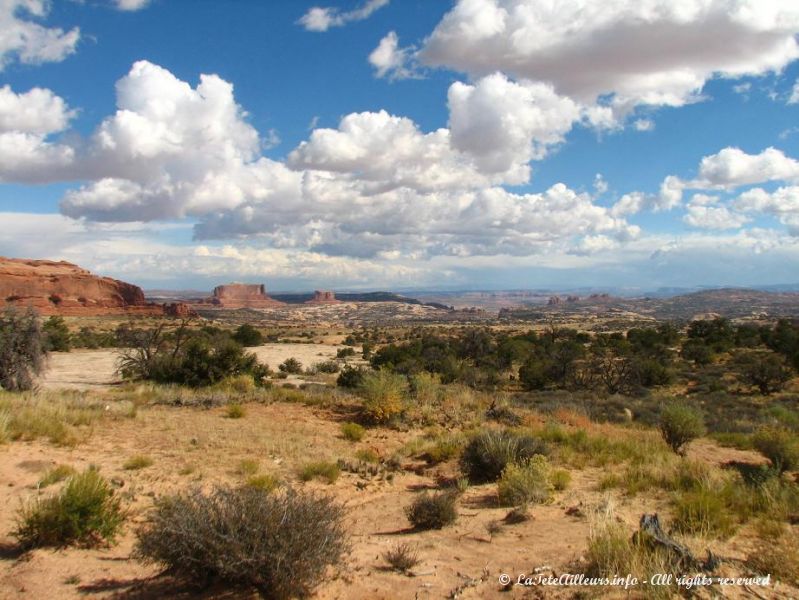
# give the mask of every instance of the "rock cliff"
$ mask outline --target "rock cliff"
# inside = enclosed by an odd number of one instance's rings
[[[215,287],[213,293],[212,303],[221,307],[234,309],[239,308],[269,308],[279,306],[283,304],[267,295],[264,284],[249,284],[233,283]]]
[[[171,305],[148,303],[141,288],[125,282],[106,277],[100,277],[72,263],[60,261],[16,259],[0,257],[0,300],[5,306],[32,307],[42,315],[57,315],[80,316],[119,314],[136,314],[146,316],[190,316],[194,313],[188,306],[178,303]]]

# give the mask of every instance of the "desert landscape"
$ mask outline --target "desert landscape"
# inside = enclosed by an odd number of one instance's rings
[[[205,0],[0,0],[0,594],[0,600],[593,600],[798,600],[799,590],[799,6],[798,0]]]

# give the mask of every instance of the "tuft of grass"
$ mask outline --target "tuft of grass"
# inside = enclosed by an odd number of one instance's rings
[[[94,546],[104,542],[114,542],[124,520],[124,515],[118,498],[114,496],[113,490],[106,480],[93,468],[69,477],[64,487],[58,494],[43,499],[37,498],[22,505],[17,516],[17,525],[13,534],[24,548],[47,546],[60,546],[75,545]]]
[[[317,461],[306,464],[300,469],[299,476],[302,481],[310,481],[314,479],[318,479],[330,484],[334,483],[338,478],[340,474],[340,467],[335,463],[327,461]]]
[[[708,486],[703,486],[698,489],[678,494],[674,503],[674,525],[676,530],[681,532],[710,537],[726,538],[733,534],[737,525],[722,494],[718,490]]]
[[[380,462],[380,457],[379,453],[375,450],[371,448],[360,448],[355,453],[355,458],[361,461],[375,464]]]
[[[134,455],[125,461],[122,466],[124,470],[140,470],[151,466],[154,462],[152,458],[146,455]]]
[[[769,427],[757,432],[753,439],[753,446],[771,462],[772,466],[781,473],[799,468],[799,435],[784,428]]]
[[[193,474],[196,470],[196,466],[193,464],[187,464],[185,465],[179,469],[178,474],[182,476],[185,476]]]
[[[58,465],[45,472],[38,482],[37,486],[40,488],[44,488],[54,484],[65,480],[76,473],[76,470],[72,467],[68,465]]]
[[[551,472],[550,480],[553,488],[557,491],[563,491],[567,489],[571,482],[571,474],[566,469],[557,469]]]
[[[431,494],[424,492],[415,498],[411,505],[406,508],[406,515],[411,524],[418,530],[440,529],[455,522],[457,518],[457,512],[456,507],[457,495],[450,492]]]
[[[233,403],[228,405],[226,411],[225,416],[230,419],[238,419],[243,418],[246,414],[246,410],[241,404],[237,403]]]
[[[492,430],[486,430],[477,434],[466,444],[460,461],[462,470],[472,483],[482,483],[495,481],[501,476],[504,469],[511,463],[517,463],[534,456],[547,454],[548,450],[545,444],[540,440],[529,435],[509,430],[496,431]]]
[[[349,422],[342,424],[341,429],[342,436],[347,440],[353,442],[358,442],[362,440],[366,433],[366,429],[357,423]]]
[[[512,463],[506,466],[498,483],[498,498],[501,506],[513,506],[530,503],[540,504],[548,502],[551,498],[552,485],[550,481],[550,466],[545,456],[536,455],[519,463]]]
[[[277,489],[281,484],[280,480],[275,476],[271,474],[261,474],[259,475],[251,475],[246,481],[245,486],[255,488],[268,492],[271,492]]]
[[[237,474],[247,477],[257,474],[260,469],[260,464],[258,460],[252,459],[242,459],[238,464],[236,470]]]
[[[400,543],[384,553],[383,557],[393,570],[403,573],[407,573],[409,571],[419,563],[418,553],[413,545],[406,543]]]

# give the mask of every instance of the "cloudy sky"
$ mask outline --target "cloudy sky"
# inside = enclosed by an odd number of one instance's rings
[[[294,0],[0,0],[0,255],[62,259],[147,287],[204,289],[231,280],[266,282],[269,289],[500,289],[599,286],[651,289],[666,286],[799,284],[799,3],[793,0],[331,0],[330,4]]]

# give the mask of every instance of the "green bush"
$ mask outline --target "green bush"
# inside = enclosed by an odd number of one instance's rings
[[[260,346],[263,342],[263,336],[261,332],[250,324],[243,324],[238,327],[231,337],[242,346],[249,347]]]
[[[675,453],[683,455],[685,445],[697,438],[705,434],[704,419],[700,411],[688,405],[677,403],[668,404],[661,412],[659,427],[664,440]]]
[[[301,374],[303,368],[301,362],[295,358],[289,357],[277,367],[282,372],[289,374]]]
[[[36,314],[30,309],[23,314],[12,307],[8,307],[0,318],[0,387],[10,391],[19,391],[30,390],[33,386],[35,377],[42,371],[45,365],[45,338]]]
[[[545,456],[537,455],[517,463],[508,464],[503,471],[498,483],[498,495],[500,506],[516,506],[530,503],[539,504],[548,502],[551,498],[551,494],[553,487],[550,480],[550,466]]]
[[[232,419],[238,419],[243,418],[246,414],[246,410],[241,404],[237,403],[233,403],[228,405],[226,410],[225,417]]]
[[[309,481],[313,479],[320,479],[329,484],[335,483],[340,474],[340,467],[335,463],[324,461],[317,461],[306,464],[300,469],[299,476],[302,481]]]
[[[42,328],[45,338],[45,342],[44,346],[47,351],[60,351],[67,352],[71,349],[70,332],[63,318],[58,316],[51,316],[44,324]]]
[[[406,508],[406,515],[408,519],[415,528],[421,530],[440,529],[455,522],[457,518],[457,512],[456,507],[457,495],[451,492],[431,494],[424,492],[416,497],[410,506]]]
[[[561,491],[566,490],[569,486],[571,482],[571,475],[568,470],[560,469],[552,471],[550,479],[553,487],[556,491]]]
[[[353,367],[350,365],[345,365],[341,370],[337,379],[336,383],[338,387],[342,387],[350,389],[357,389],[361,384],[366,370],[361,367]]]
[[[318,363],[314,366],[315,370],[321,373],[332,374],[338,373],[340,369],[339,364],[334,360],[329,360]]]
[[[404,409],[404,399],[407,386],[405,377],[386,370],[375,371],[364,375],[359,390],[364,399],[363,404],[364,418],[373,423],[384,424],[398,417]]]
[[[753,438],[753,446],[770,461],[773,467],[781,473],[799,468],[799,436],[788,429],[770,427],[758,431]]]
[[[119,502],[107,481],[93,468],[68,478],[63,489],[57,494],[43,499],[37,498],[25,504],[20,508],[17,518],[17,526],[13,534],[23,547],[82,545],[91,546],[104,542],[113,542],[117,535],[124,519],[124,515]]]
[[[365,428],[356,423],[348,422],[341,425],[341,431],[344,438],[353,442],[358,442],[362,440],[366,432]]]
[[[736,524],[732,516],[724,494],[712,487],[703,486],[697,489],[678,494],[675,501],[674,512],[674,526],[679,531],[691,534],[725,538],[734,532]]]
[[[198,490],[159,499],[147,524],[137,531],[138,542],[133,554],[140,560],[165,567],[175,574],[203,584],[219,581],[234,585],[247,585],[257,588],[263,597],[279,600],[307,596],[324,581],[327,567],[338,565],[348,550],[343,520],[343,508],[331,499],[296,492],[270,493],[255,487],[232,488],[218,487],[207,495]]]
[[[486,430],[474,436],[467,444],[462,454],[460,463],[462,471],[469,479],[471,483],[482,483],[496,481],[501,475],[506,466],[512,463],[518,463],[537,454],[548,455],[548,449],[542,441],[532,436],[515,432],[511,430],[496,431],[492,430]]]

